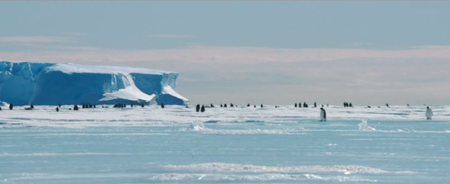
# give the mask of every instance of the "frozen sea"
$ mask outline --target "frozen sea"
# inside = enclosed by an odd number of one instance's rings
[[[270,107],[207,108],[205,113],[196,113],[194,108],[187,108],[180,106],[167,106],[163,109],[156,106],[145,107],[109,108],[81,109],[77,112],[68,110],[69,106],[63,106],[60,112],[56,112],[53,106],[35,106],[35,110],[27,111],[22,107],[15,107],[13,111],[3,109],[0,113],[0,183],[262,183],[448,183],[450,179],[450,106],[432,106],[434,114],[433,120],[425,121],[425,106],[400,106],[367,108],[363,107],[346,108],[333,106],[326,107],[328,122],[319,122],[319,108],[296,108],[292,106]]]

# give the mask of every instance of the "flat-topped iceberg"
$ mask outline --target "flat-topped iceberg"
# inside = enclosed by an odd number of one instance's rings
[[[155,102],[159,104],[163,103],[169,105],[181,105],[186,104],[188,100],[175,91],[176,81],[178,74],[174,72],[163,71],[140,68],[123,67],[113,66],[97,66],[73,64],[42,63],[24,62],[14,62],[2,61],[0,64],[0,100],[17,105],[25,105],[29,104],[40,105],[75,104],[81,104],[85,103],[96,104],[135,103],[135,104]]]

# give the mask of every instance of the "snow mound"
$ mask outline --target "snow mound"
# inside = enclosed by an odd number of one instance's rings
[[[84,103],[99,104],[132,103],[149,103],[154,101],[159,104],[163,103],[169,105],[181,105],[186,104],[188,100],[174,91],[178,74],[174,72],[163,71],[140,68],[109,66],[96,66],[72,64],[41,63],[21,62],[14,62],[2,61],[0,64],[0,100],[17,105],[35,104],[34,105],[80,104]]]

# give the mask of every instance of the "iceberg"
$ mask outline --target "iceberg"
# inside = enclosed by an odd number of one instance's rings
[[[153,103],[171,105],[182,105],[187,104],[188,100],[176,92],[175,90],[178,73],[172,72],[141,68],[137,68],[113,66],[101,66],[73,64],[20,62],[0,61],[0,101],[11,103],[15,105],[26,105],[30,104],[39,105],[58,105],[56,104],[68,105],[89,103],[92,104],[109,104],[124,103],[128,104]]]

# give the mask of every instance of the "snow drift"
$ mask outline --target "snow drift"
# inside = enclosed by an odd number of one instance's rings
[[[170,72],[139,68],[108,66],[98,66],[71,64],[41,63],[21,62],[14,62],[2,61],[0,64],[0,100],[17,105],[24,105],[28,104],[41,105],[72,104],[76,104],[89,103],[93,104],[138,103],[147,103],[154,102],[159,103],[181,105],[185,104],[188,100],[174,91],[178,74],[174,72]]]

